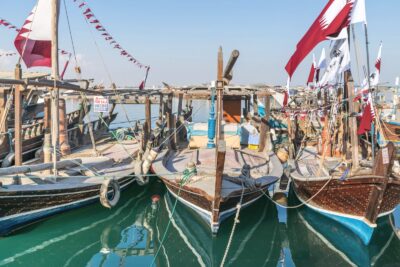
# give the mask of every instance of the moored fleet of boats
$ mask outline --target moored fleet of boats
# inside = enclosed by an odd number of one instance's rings
[[[399,236],[399,223],[392,214],[400,203],[400,118],[398,96],[388,108],[377,98],[381,61],[381,46],[374,73],[370,74],[368,65],[365,80],[355,84],[350,66],[350,40],[355,27],[366,22],[364,0],[330,0],[301,41],[286,67],[289,77],[287,87],[251,86],[232,85],[234,67],[240,53],[235,49],[224,67],[222,47],[218,51],[216,80],[201,86],[176,87],[165,84],[162,90],[145,89],[146,78],[137,90],[118,90],[113,83],[109,92],[100,89],[81,77],[80,67],[76,64],[77,80],[63,80],[59,74],[58,23],[60,2],[56,0],[39,0],[17,37],[21,57],[15,69],[15,78],[0,78],[0,162],[0,236],[9,235],[26,226],[53,215],[98,201],[108,209],[117,205],[122,191],[135,181],[145,187],[151,179],[161,179],[170,194],[165,197],[165,217],[170,220],[187,246],[187,236],[196,241],[198,263],[208,266],[216,260],[204,256],[210,248],[208,238],[193,231],[187,217],[199,217],[199,224],[205,224],[204,232],[216,235],[225,219],[235,217],[230,238],[234,238],[234,231],[243,209],[265,197],[283,210],[296,210],[296,216],[289,217],[287,229],[291,223],[304,230],[306,240],[318,239],[330,245],[320,247],[321,253],[328,249],[346,250],[336,236],[329,234],[332,229],[342,228],[355,244],[368,245],[375,235],[384,235],[387,242],[391,242],[393,234]],[[319,64],[314,62],[305,88],[295,90],[290,88],[290,81],[298,65],[321,41],[332,40],[329,64],[323,51]],[[117,116],[115,107],[124,105],[121,100],[132,95],[144,108],[144,122],[129,120],[130,114],[122,108],[128,127],[113,129],[111,125]],[[22,72],[21,60],[28,66],[51,66],[51,75],[34,75]],[[371,264],[372,257],[338,253],[343,261],[358,265]],[[78,110],[67,114],[65,97],[69,92],[77,93],[80,104]],[[175,213],[178,202],[192,211],[182,216]],[[154,97],[158,100],[159,114],[152,118],[151,111]],[[151,251],[157,256],[165,241],[162,237]],[[300,235],[291,234],[293,244],[302,240]],[[143,222],[141,228],[153,228],[154,222]],[[34,26],[36,22],[51,25],[49,29]],[[230,242],[221,261],[223,266],[229,250]],[[319,215],[327,224],[319,225],[316,220]],[[201,112],[207,121],[195,121]],[[166,232],[170,229],[168,223],[160,227]],[[116,249],[106,248],[108,253],[119,253]],[[286,239],[279,253],[284,255]],[[245,223],[258,225],[246,217]],[[294,194],[298,201],[287,201]],[[37,36],[49,36],[46,40],[37,39]],[[23,31],[30,25],[30,35]],[[292,253],[291,260],[296,261],[297,255]],[[89,101],[89,96],[95,96],[95,100]],[[97,114],[95,121],[90,114]],[[327,238],[321,238],[321,230]]]

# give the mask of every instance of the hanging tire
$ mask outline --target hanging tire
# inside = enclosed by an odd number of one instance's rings
[[[12,166],[13,164],[14,166],[15,157],[15,153],[13,152],[9,152],[11,153],[7,154],[5,158],[3,159],[1,167],[3,168]]]
[[[120,187],[117,181],[113,179],[106,179],[102,184],[100,190],[100,201],[103,206],[110,209],[116,206],[120,198]]]

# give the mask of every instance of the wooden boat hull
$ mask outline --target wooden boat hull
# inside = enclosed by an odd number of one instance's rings
[[[391,245],[393,246],[396,241],[387,217],[379,219],[376,234],[373,238],[373,245],[367,246],[351,231],[339,223],[330,221],[330,219],[311,209],[303,207],[290,212],[288,218],[288,236],[294,263],[295,266],[309,266],[310,261],[317,265],[321,265],[325,262],[330,262],[335,266],[375,266],[379,260],[381,266],[383,261],[386,257],[384,255],[387,249]],[[392,256],[389,263],[397,262]]]
[[[326,187],[319,193],[317,192],[327,183],[328,179],[320,179],[316,181],[308,180],[300,180],[292,176],[294,183],[294,190],[298,198],[310,208],[340,223],[350,229],[360,237],[364,244],[369,244],[372,235],[376,226],[376,219],[389,214],[393,212],[396,207],[400,202],[400,180],[388,179],[386,187],[383,187],[386,178],[353,177],[346,180],[332,179]],[[376,190],[384,190],[381,205],[375,206],[376,199],[374,197]],[[371,216],[367,215],[371,213],[371,208],[377,208],[377,217],[371,220]],[[311,201],[307,201],[314,195],[316,195]]]
[[[157,159],[152,165],[152,169],[153,173],[158,174],[166,186],[169,192],[182,203],[196,212],[206,223],[210,227],[212,232],[216,234],[222,221],[237,212],[238,204],[241,204],[241,208],[248,206],[266,194],[269,186],[275,183],[282,176],[283,170],[282,164],[274,153],[270,153],[269,158],[269,162],[265,160],[262,155],[250,153],[258,153],[245,150],[237,150],[231,149],[227,151],[229,160],[225,163],[221,188],[221,196],[218,208],[214,208],[216,172],[210,170],[209,166],[215,165],[214,158],[215,149],[200,149],[198,150],[165,151],[160,154]],[[197,155],[197,171],[195,175],[185,180],[185,184],[181,186],[183,166],[192,160],[192,155]],[[240,166],[244,165],[239,160],[243,158],[247,162],[252,163],[253,178],[243,178],[240,174]],[[242,190],[243,192],[243,197],[241,202]]]
[[[73,209],[81,207],[92,203],[98,201],[101,183],[92,185],[62,189],[52,189],[50,184],[47,190],[36,190],[16,191],[8,192],[0,188],[0,236],[7,235],[17,230],[35,222],[50,216]],[[134,181],[134,178],[122,178],[118,180],[121,190],[125,189],[129,185]]]
[[[219,226],[222,221],[236,213],[238,203],[240,203],[240,194],[221,201],[219,216],[218,220],[218,224],[212,224],[212,201],[207,199],[206,197],[202,197],[197,193],[187,190],[184,185],[179,191],[179,186],[172,183],[166,179],[162,179],[167,187],[168,191],[174,198],[179,200],[183,204],[189,208],[195,211],[206,223],[211,229],[212,233],[217,233],[219,229]],[[266,186],[256,191],[245,190],[243,197],[241,208],[242,209],[250,205],[256,201],[263,196],[261,190],[266,194],[268,194],[267,190],[269,185]]]

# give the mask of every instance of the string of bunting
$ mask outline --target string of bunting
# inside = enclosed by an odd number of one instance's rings
[[[90,7],[89,7],[87,3],[81,0],[73,0],[77,5],[79,9],[81,9],[84,17],[88,22],[91,25],[99,32],[106,42],[115,49],[117,49],[120,51],[120,55],[127,58],[127,59],[138,67],[141,68],[149,69],[149,66],[147,66],[143,64],[134,57],[119,44],[110,34],[94,14]]]
[[[5,53],[0,53],[0,57],[6,56],[5,57],[11,56],[15,56],[16,54],[16,52],[9,52]]]
[[[16,26],[12,24],[8,21],[4,19],[0,18],[0,25],[2,25],[7,28],[11,30],[15,30],[18,34],[20,30],[20,29],[16,27]]]
[[[20,32],[20,28],[17,27],[11,23],[7,20],[2,18],[0,18],[0,25],[1,25],[7,28],[7,29],[14,30],[18,33]],[[59,49],[61,55],[67,55],[71,54],[71,53],[65,50],[61,49]],[[13,55],[17,53],[12,54]],[[7,56],[12,56],[10,55],[9,55]]]

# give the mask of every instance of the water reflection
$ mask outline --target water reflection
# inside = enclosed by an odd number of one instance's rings
[[[367,246],[351,231],[332,220],[306,207],[289,211],[288,218],[288,229],[287,233],[291,249],[292,259],[296,266],[308,266],[312,263],[318,266],[394,266],[400,262],[400,255],[394,251],[400,251],[400,243],[390,225],[390,217],[387,216],[378,220],[378,227],[374,233],[371,243]]]
[[[185,207],[178,203],[170,224],[164,244],[161,243],[173,211],[175,200],[167,194],[161,182],[154,181],[145,187],[133,186],[123,193],[123,198],[116,209],[106,210],[99,205],[95,205],[56,216],[50,219],[34,225],[12,236],[0,239],[0,266],[150,266],[154,260],[156,266],[220,266],[228,241],[233,222],[232,218],[222,225],[217,237],[212,237],[208,227]],[[394,266],[400,262],[400,244],[387,217],[382,219],[370,245],[365,247],[352,232],[307,208],[288,211],[285,217],[279,214],[274,205],[266,199],[261,199],[248,208],[241,211],[240,218],[226,262],[226,266]],[[152,194],[158,194],[162,197],[157,205],[152,205],[151,198]],[[280,208],[279,213],[287,212]]]

